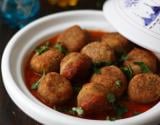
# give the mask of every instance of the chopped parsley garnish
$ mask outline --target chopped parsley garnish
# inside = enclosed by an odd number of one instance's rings
[[[73,111],[75,115],[76,113],[76,115],[81,117],[82,116],[84,115],[84,110],[80,107],[73,107],[72,109],[72,113]]]
[[[116,118],[114,120],[118,119],[122,117],[124,113],[128,112],[128,109],[124,106],[120,104],[117,103],[116,97],[113,93],[109,93],[107,96],[107,100],[110,104],[111,102],[111,104],[116,115],[114,118]]]
[[[116,79],[115,84],[117,88],[121,88],[121,80],[117,80]]]
[[[114,110],[115,110],[117,117],[122,117],[123,114],[129,111],[128,110],[125,106],[120,105],[116,105]]]
[[[133,71],[131,67],[132,66],[128,66],[126,67],[122,67],[121,69],[125,75],[126,75],[129,80],[133,77]]]
[[[108,61],[106,62],[98,62],[93,64],[97,67],[109,66],[112,65],[112,62]]]
[[[54,47],[60,51],[62,53],[66,55],[68,53],[67,49],[62,46],[61,44],[57,43],[57,45],[56,43]]]
[[[108,66],[112,65],[112,62],[97,62],[99,63],[94,63],[92,67],[93,67],[93,72],[97,74],[100,74],[100,68],[105,67],[103,66]]]
[[[93,72],[96,74],[100,74],[101,73],[100,68],[94,67],[93,68]]]
[[[124,113],[128,112],[128,109],[124,106],[117,103],[113,103],[112,106],[116,116],[113,117],[109,116],[106,117],[106,120],[114,121],[123,117]]]
[[[116,65],[120,65],[119,66],[123,65],[123,62],[128,59],[128,57],[127,53],[123,52],[117,52],[115,53],[117,58]]]
[[[40,82],[40,80],[36,81],[36,82],[32,84],[31,89],[34,90],[38,89]]]
[[[117,119],[118,118],[121,118],[124,114],[124,113],[128,112],[128,110],[125,106],[118,104],[113,103],[115,104],[112,105],[114,110],[116,114]]]
[[[128,59],[128,55],[126,54],[122,54],[119,60],[121,62],[123,62]]]
[[[116,100],[116,98],[114,94],[113,93],[109,93],[108,95],[107,93],[107,100],[108,102],[113,104]]]
[[[45,71],[43,71],[43,74],[41,78],[32,84],[31,89],[34,90],[38,89],[41,79],[45,76]]]
[[[80,89],[81,91],[82,85],[82,84],[77,83],[73,85],[72,84],[73,90],[73,92],[78,93],[79,93]]]
[[[49,50],[50,42],[46,42],[45,44],[35,49],[36,54],[39,55],[40,55],[46,51]]]
[[[80,81],[76,81],[76,82],[77,83],[72,85],[73,89],[73,92],[77,94],[78,94],[81,89],[83,85],[81,84],[84,82]]]
[[[82,87],[80,86],[73,86],[73,91],[77,93],[81,90]]]
[[[134,64],[139,65],[140,68],[143,73],[146,73],[151,72],[148,66],[143,62],[134,62]]]

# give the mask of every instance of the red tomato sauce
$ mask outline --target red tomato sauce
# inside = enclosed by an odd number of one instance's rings
[[[123,97],[119,100],[118,101],[119,104],[121,104],[126,107],[128,111],[126,113],[125,112],[121,118],[126,118],[131,117],[140,113],[142,113],[148,110],[154,106],[157,102],[152,103],[148,104],[140,104],[130,101],[126,95],[125,97]],[[36,90],[32,90],[31,87],[33,83],[40,79],[41,75],[38,74],[33,71],[30,66],[30,62],[32,55],[33,57],[34,52],[32,52],[32,53],[29,59],[28,59],[24,68],[24,76],[26,85],[30,92],[39,100],[45,104],[49,106],[46,101],[42,99],[41,98],[38,94]],[[105,120],[107,115],[115,117],[115,113],[112,108],[110,111],[106,111],[102,112],[99,114],[93,114],[88,116],[82,117],[88,119],[101,120]],[[70,113],[66,113],[66,109],[67,110],[73,107],[76,107],[76,98],[77,94],[75,94],[74,97],[64,104],[63,105],[59,105],[55,108],[61,109],[60,111],[64,113],[72,115]],[[107,33],[106,32],[98,31],[88,31],[88,36],[90,41],[96,41],[100,40],[103,35]],[[58,36],[59,35],[54,36],[48,40],[46,41],[50,41],[53,45],[56,41]],[[53,107],[50,106],[52,109]]]

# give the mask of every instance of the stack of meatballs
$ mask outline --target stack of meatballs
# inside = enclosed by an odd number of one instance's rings
[[[124,94],[128,94],[129,99],[135,102],[144,104],[145,103],[150,103],[159,100],[160,96],[160,78],[157,74],[157,58],[150,52],[144,49],[137,47],[130,49],[131,43],[125,38],[118,33],[107,33],[98,41],[90,41],[88,37],[87,31],[82,29],[80,26],[75,25],[67,29],[62,33],[59,36],[56,43],[67,49],[68,53],[66,54],[63,53],[53,46],[52,46],[46,51],[39,55],[35,54],[32,58],[30,64],[34,72],[41,74],[45,71],[45,76],[41,79],[37,91],[41,98],[49,104],[53,106],[64,103],[70,99],[73,95],[73,88],[75,79],[82,80],[87,78],[87,83],[83,83],[83,87],[81,89],[78,93],[77,98],[77,106],[82,108],[86,114],[101,112],[108,109],[110,106],[110,104],[106,98],[108,94],[113,94],[119,100]],[[118,58],[116,54],[124,52],[127,53],[127,58],[123,61],[121,66],[130,68],[132,73],[132,78],[129,79],[126,75],[121,69],[119,65],[116,65]],[[93,73],[92,70],[93,64],[101,63],[104,62],[111,62],[112,64],[101,67],[99,73]],[[140,66],[135,62],[139,62],[144,64],[148,67],[149,71],[145,73]]]

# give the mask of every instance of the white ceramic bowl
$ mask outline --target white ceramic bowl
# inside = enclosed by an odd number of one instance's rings
[[[2,59],[2,74],[5,87],[8,93],[17,106],[21,109],[28,115],[41,123],[49,125],[116,125],[153,125],[158,123],[160,116],[160,102],[152,108],[146,112],[140,115],[133,117],[125,119],[119,120],[113,122],[109,121],[87,120],[66,115],[62,113],[56,111],[46,106],[36,99],[29,91],[25,85],[23,77],[23,66],[26,59],[36,46],[42,41],[47,39],[69,27],[75,24],[77,24],[86,29],[102,30],[111,32],[116,30],[104,19],[102,12],[98,11],[74,11],[70,12],[66,12],[47,16],[32,23],[27,26],[18,32],[9,42],[4,52]]]

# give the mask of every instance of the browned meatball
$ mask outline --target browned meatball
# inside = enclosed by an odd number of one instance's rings
[[[62,53],[55,49],[51,49],[45,52],[40,55],[35,54],[32,58],[30,63],[31,67],[35,72],[40,73],[45,72],[45,73],[54,71],[55,72],[59,71],[60,66],[60,62],[64,56]]]
[[[107,66],[101,69],[101,74],[92,75],[94,76],[91,78],[91,82],[92,82],[104,85],[105,87],[106,93],[111,93],[115,94],[116,97],[120,97],[125,91],[127,87],[127,81],[125,75],[123,73],[118,67],[114,66]]]
[[[119,67],[113,65],[111,66],[106,66],[100,69],[101,74],[107,75],[110,76],[115,77],[119,79],[125,83],[126,83],[126,78],[122,71],[119,69]]]
[[[81,48],[87,44],[86,36],[86,32],[79,27],[80,26],[74,25],[76,26],[73,26],[64,31],[58,38],[57,42],[60,43],[67,48],[69,52],[77,52],[81,50]]]
[[[89,70],[91,66],[91,59],[87,56],[83,54],[77,52],[73,52],[71,53],[64,57],[65,58],[61,61],[60,68],[60,74],[64,76],[65,77],[70,80],[74,78],[76,78],[80,79],[86,76],[87,76],[87,75],[89,72]]]
[[[117,32],[115,33],[108,33],[103,36],[102,35],[102,40],[101,40],[104,45],[108,45],[114,50],[117,52],[124,52],[126,49],[126,52],[129,46],[129,43],[127,39],[118,33]]]
[[[129,85],[128,92],[130,99],[136,102],[141,103],[148,103],[158,100],[160,97],[160,77],[157,75],[149,73],[144,73],[146,74],[142,73],[144,74],[139,74],[133,77],[134,78],[130,81]]]
[[[113,62],[115,60],[115,56],[113,51],[109,46],[105,46],[99,42],[93,42],[89,44],[84,47],[81,51],[81,53],[85,54],[91,58],[93,63],[108,62]]]
[[[77,102],[79,107],[82,107],[82,110],[83,108],[86,114],[97,113],[103,111],[107,109],[108,105],[106,97],[106,92],[105,94],[104,86],[99,84],[92,83],[88,83],[84,85],[80,91],[77,98]]]
[[[124,63],[125,66],[130,66],[133,71],[133,75],[140,74],[138,73],[143,73],[143,72],[140,66],[135,63],[138,62],[143,62],[152,72],[156,72],[157,66],[157,60],[155,56],[150,52],[146,50],[137,48],[135,48],[130,52],[129,53],[127,57],[127,59]]]
[[[48,104],[52,106],[58,104],[62,103],[67,100],[72,96],[72,87],[70,82],[65,78],[57,73],[53,72],[48,73],[46,76],[44,76],[40,82],[38,89],[38,92],[42,99],[44,99]]]

